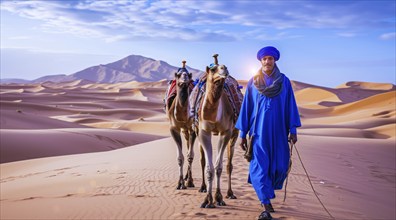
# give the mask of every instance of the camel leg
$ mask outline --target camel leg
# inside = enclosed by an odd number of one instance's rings
[[[187,130],[182,129],[182,132],[186,141],[187,145],[187,152],[189,152],[189,138],[190,138],[189,134]],[[184,180],[187,181],[189,177],[188,168],[187,171],[185,175]],[[188,160],[188,157],[187,158]]]
[[[226,204],[223,199],[221,192],[220,181],[221,183],[221,176],[223,168],[223,155],[231,136],[231,132],[230,131],[226,131],[220,135],[220,138],[218,144],[217,150],[218,150],[215,164],[216,178],[217,189],[215,195],[216,205],[221,206],[225,206]]]
[[[234,155],[234,147],[238,137],[239,133],[240,132],[236,129],[234,129],[230,140],[227,146],[227,150],[228,158],[227,165],[228,183],[228,189],[226,198],[231,199],[237,199],[237,198],[234,194],[231,188],[231,176],[233,168],[232,160]]]
[[[200,145],[200,161],[201,167],[202,179],[201,188],[200,186],[199,192],[207,193],[205,192],[207,192],[207,188],[205,180],[205,164],[206,162],[204,152],[202,145]]]
[[[195,132],[191,130],[188,134],[189,134],[188,142],[187,144],[188,150],[187,157],[188,161],[187,178],[187,187],[195,187],[192,176],[192,165],[194,157],[194,144],[196,137],[196,136]]]
[[[179,178],[176,189],[186,189],[186,188],[183,177],[183,171],[184,157],[182,151],[182,142],[180,132],[179,130],[175,128],[171,128],[170,131],[171,135],[176,143],[177,147],[177,160],[179,167]]]
[[[214,203],[213,205],[212,189],[214,174],[214,170],[212,158],[212,154],[211,133],[203,130],[200,130],[199,135],[199,140],[203,147],[203,148],[205,155],[206,165],[205,163],[207,182],[208,186],[207,195],[204,200],[205,201],[201,204],[201,208],[215,208]]]

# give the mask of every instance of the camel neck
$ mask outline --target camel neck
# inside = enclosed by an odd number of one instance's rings
[[[215,103],[219,101],[221,97],[224,85],[224,82],[220,82],[223,80],[218,80],[220,81],[217,86],[216,83],[215,83],[211,81],[207,81],[207,86],[206,90],[208,101],[211,103]]]
[[[188,86],[178,86],[177,89],[177,93],[178,97],[177,99],[178,103],[177,104],[183,107],[184,106],[186,106],[186,103],[188,100],[189,93],[188,90],[189,89]]]

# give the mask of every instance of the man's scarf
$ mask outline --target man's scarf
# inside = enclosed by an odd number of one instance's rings
[[[256,75],[254,76],[253,81],[254,85],[259,92],[264,95],[271,98],[276,96],[282,91],[284,76],[279,70],[276,64],[275,64],[274,68],[270,76],[269,77],[273,79],[273,83],[270,85],[266,85],[265,79],[264,78],[264,74],[266,73],[263,73],[261,67],[260,69]]]

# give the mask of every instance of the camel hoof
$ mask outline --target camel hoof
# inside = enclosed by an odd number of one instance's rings
[[[213,198],[211,193],[208,193],[203,202],[201,205],[201,208],[215,208],[214,204],[213,203]]]
[[[176,187],[177,190],[186,189],[188,188],[184,185],[180,184]]]
[[[206,193],[207,191],[206,187],[202,186],[201,187],[198,191],[202,193]]]
[[[188,181],[187,183],[187,187],[195,187],[195,184],[194,186],[193,181]]]
[[[223,201],[219,201],[221,202],[216,202],[216,205],[221,206],[226,206],[226,203]]]
[[[215,205],[213,204],[208,204],[203,208],[215,208]]]
[[[210,203],[206,200],[201,204],[200,208],[214,208],[214,205],[212,204],[208,204]]]
[[[227,195],[226,198],[229,199],[236,199],[238,198],[234,195]]]

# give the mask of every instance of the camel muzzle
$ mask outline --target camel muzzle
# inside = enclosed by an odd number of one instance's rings
[[[189,83],[190,81],[190,79],[188,73],[184,72],[182,73],[181,73],[179,78],[178,81],[180,83]]]
[[[218,73],[220,77],[224,78],[228,77],[229,73],[226,66],[222,65],[218,67]]]

